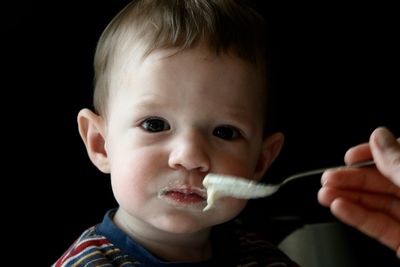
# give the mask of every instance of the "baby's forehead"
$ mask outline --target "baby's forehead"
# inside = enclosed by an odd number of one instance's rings
[[[204,82],[204,77],[208,78],[213,77],[218,74],[231,73],[231,81],[223,83],[221,79],[213,80],[215,84],[221,82],[220,85],[226,87],[226,83],[234,82],[242,84],[243,88],[252,88],[264,96],[266,84],[265,68],[252,62],[245,60],[237,54],[234,50],[217,53],[205,45],[199,45],[195,47],[185,49],[175,48],[157,49],[148,54],[143,53],[145,49],[136,47],[124,56],[120,56],[120,64],[115,64],[114,70],[110,74],[111,85],[110,90],[110,96],[114,95],[118,91],[122,88],[138,88],[134,85],[145,80],[147,84],[151,84],[154,80],[158,80],[167,75],[166,83],[172,82],[181,83],[183,79],[189,82]],[[182,71],[182,65],[184,70],[187,69],[187,73]],[[178,76],[186,76],[184,78]],[[214,73],[214,75],[209,74]]]
[[[191,64],[195,61],[207,61],[211,63],[223,60],[227,62],[227,64],[232,64],[232,62],[236,62],[251,68],[254,70],[258,69],[263,76],[265,73],[265,62],[262,60],[255,62],[241,56],[237,50],[234,47],[218,51],[214,50],[212,47],[208,46],[206,42],[200,42],[193,46],[188,48],[172,47],[154,49],[148,53],[149,49],[147,45],[139,44],[134,44],[128,53],[126,50],[125,53],[120,53],[120,65],[129,68],[136,68],[143,65],[156,63],[161,65],[164,63],[178,61],[182,64],[186,63]]]
[[[137,54],[138,50],[133,51],[132,56],[121,57],[121,62],[120,66],[116,66],[113,75],[114,84],[118,84],[126,82],[132,83],[135,77],[146,75],[150,79],[155,79],[154,74],[170,69],[171,79],[175,79],[182,73],[174,70],[184,66],[189,70],[191,74],[184,78],[188,80],[194,77],[199,77],[203,74],[211,72],[229,72],[238,77],[232,77],[232,80],[243,78],[244,82],[259,82],[265,83],[266,75],[264,66],[245,60],[238,55],[233,51],[225,51],[217,54],[206,46],[198,46],[193,48],[187,49],[171,48],[154,50],[149,54]]]

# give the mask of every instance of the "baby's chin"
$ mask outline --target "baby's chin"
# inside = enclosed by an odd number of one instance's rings
[[[208,222],[208,220],[193,216],[189,216],[188,214],[183,213],[177,214],[180,212],[175,212],[175,214],[170,214],[167,216],[155,219],[153,226],[164,232],[177,235],[195,234],[200,232],[204,232],[204,231],[208,232],[211,227],[214,226],[214,221]]]
[[[232,205],[216,205],[213,209],[203,212],[202,210],[194,212],[189,212],[186,210],[177,209],[169,212],[163,216],[159,216],[153,220],[152,224],[160,230],[170,233],[177,234],[193,234],[205,231],[209,231],[211,227],[230,221],[238,215],[243,209],[245,207],[246,201],[240,200],[233,200],[240,203],[235,203],[234,209]]]

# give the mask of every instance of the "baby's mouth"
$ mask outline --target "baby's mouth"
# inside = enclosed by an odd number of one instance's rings
[[[200,188],[183,185],[184,186],[177,186],[170,188],[166,188],[160,192],[159,196],[168,200],[169,201],[176,202],[177,204],[190,205],[203,203],[207,200],[206,190]]]

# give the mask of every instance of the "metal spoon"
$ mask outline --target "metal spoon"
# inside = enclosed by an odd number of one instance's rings
[[[204,210],[210,209],[213,205],[216,199],[224,196],[228,196],[236,198],[245,199],[265,197],[272,195],[279,190],[279,188],[291,181],[301,178],[318,174],[320,174],[329,169],[346,168],[357,168],[375,165],[373,160],[365,161],[349,165],[345,165],[321,168],[307,171],[295,174],[288,177],[278,184],[262,184],[245,178],[226,175],[216,174],[210,173],[204,178],[203,183],[204,187],[207,188],[207,199],[208,205]]]

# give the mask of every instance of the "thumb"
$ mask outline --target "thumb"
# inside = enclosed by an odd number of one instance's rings
[[[388,129],[384,127],[379,127],[372,132],[370,139],[370,145],[373,157],[379,171],[396,185],[400,186],[400,138],[396,140],[395,136]]]

